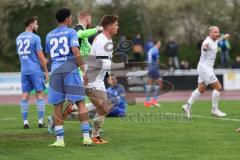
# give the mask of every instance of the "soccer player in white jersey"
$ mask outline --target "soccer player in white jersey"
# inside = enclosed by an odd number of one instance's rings
[[[117,68],[124,68],[124,63],[112,63],[111,59],[113,51],[113,43],[111,38],[117,33],[118,29],[118,17],[113,15],[106,15],[101,19],[101,24],[103,28],[103,32],[96,37],[92,45],[89,57],[85,59],[86,64],[88,65],[86,73],[88,77],[88,83],[85,91],[91,102],[96,108],[96,112],[93,122],[92,140],[94,144],[101,144],[108,143],[104,139],[100,137],[99,132],[104,122],[105,116],[110,112],[112,105],[106,94],[106,90],[104,82],[104,78],[106,74],[106,72],[112,69]]]
[[[209,29],[209,34],[207,38],[203,41],[201,49],[201,55],[197,68],[198,76],[199,74],[198,81],[198,87],[192,93],[186,104],[185,103],[182,107],[188,118],[192,117],[191,116],[191,108],[193,104],[198,98],[200,96],[204,93],[208,85],[209,85],[213,88],[212,97],[212,108],[211,113],[216,116],[219,117],[223,117],[227,115],[221,111],[218,107],[218,104],[222,88],[222,86],[213,71],[213,68],[217,53],[218,47],[218,40],[220,35],[220,31],[218,27],[216,26],[211,26]]]

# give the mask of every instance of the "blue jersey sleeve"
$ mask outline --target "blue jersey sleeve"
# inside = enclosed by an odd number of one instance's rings
[[[79,47],[79,43],[77,34],[78,33],[74,30],[73,29],[70,35],[70,46],[68,47]]]
[[[122,97],[122,95],[126,94],[125,93],[125,89],[122,85],[118,85],[118,95]]]
[[[50,54],[50,52],[48,44],[48,37],[46,37],[45,48],[45,52],[46,54]]]
[[[159,53],[158,49],[155,49],[154,51],[154,55],[156,59],[159,59]]]
[[[150,49],[147,54],[148,54],[147,62],[150,63],[152,63],[153,56],[152,58],[153,53],[153,49]]]
[[[108,99],[111,100],[111,101],[113,105],[113,107],[117,105],[118,103],[118,99],[116,93],[115,95],[116,91],[110,87],[107,89],[107,91]]]
[[[35,45],[36,49],[36,53],[37,52],[42,50],[41,40],[39,36],[36,36],[35,40],[36,44],[35,42],[36,47]]]

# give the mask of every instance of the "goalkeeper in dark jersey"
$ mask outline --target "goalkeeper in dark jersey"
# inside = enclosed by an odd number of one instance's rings
[[[89,55],[91,47],[91,44],[94,38],[97,33],[103,30],[103,28],[99,26],[98,26],[94,28],[88,29],[91,25],[91,14],[89,12],[85,11],[80,11],[78,14],[78,19],[79,23],[76,25],[75,29],[77,32],[79,40],[80,48],[80,52],[83,57],[87,57]]]

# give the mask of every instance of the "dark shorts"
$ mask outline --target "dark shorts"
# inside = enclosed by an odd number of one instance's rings
[[[149,78],[155,79],[159,79],[161,77],[160,74],[160,70],[158,69],[150,69],[149,68],[148,73]]]

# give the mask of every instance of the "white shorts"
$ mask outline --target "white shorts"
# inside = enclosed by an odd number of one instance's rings
[[[218,81],[218,79],[214,73],[213,70],[213,68],[211,68],[204,66],[200,65],[202,66],[199,65],[197,69],[198,75],[199,73],[198,79],[198,83],[205,83],[203,84],[208,85],[214,83]]]
[[[92,82],[88,84],[86,88],[88,88],[96,90],[106,91],[106,87],[105,86],[104,81],[94,81],[96,82]]]

